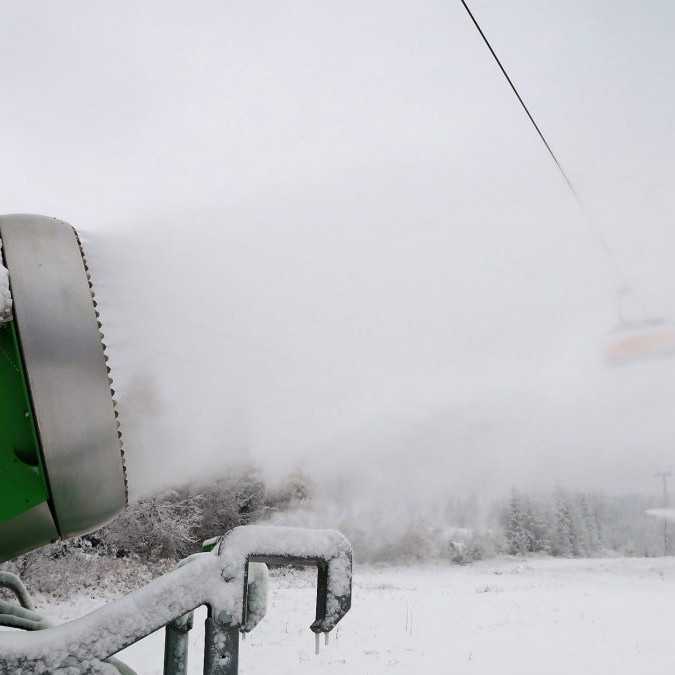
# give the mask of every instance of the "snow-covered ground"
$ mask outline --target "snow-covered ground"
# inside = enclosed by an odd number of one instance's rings
[[[466,567],[434,566],[407,568],[356,568],[352,610],[332,634],[329,646],[315,657],[313,636],[308,629],[314,610],[313,577],[309,572],[273,578],[268,615],[240,647],[240,672],[244,675],[320,675],[362,675],[431,673],[446,674],[566,674],[639,675],[672,673],[675,669],[675,558],[643,559],[488,561]],[[162,673],[163,633],[158,632],[128,649],[120,656],[144,675]],[[82,597],[47,608],[50,617],[61,620],[86,613],[100,604],[101,598]],[[201,673],[204,610],[198,614],[191,638],[190,673]]]

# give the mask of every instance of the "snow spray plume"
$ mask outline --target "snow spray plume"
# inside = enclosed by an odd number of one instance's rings
[[[7,2],[0,38],[11,57],[0,61],[8,104],[2,107],[2,152],[16,160],[0,168],[4,211],[45,213],[71,221],[82,232],[96,282],[123,415],[132,495],[219,470],[233,458],[249,457],[277,476],[300,463],[321,483],[336,475],[351,476],[354,500],[364,501],[384,484],[423,494],[489,492],[518,481],[583,480],[623,486],[667,463],[674,433],[670,405],[675,389],[671,363],[608,374],[601,363],[602,340],[614,322],[610,282],[570,201],[458,5],[383,2],[332,5],[302,0],[293,13],[282,5],[237,6],[209,1],[202,12],[186,17],[183,3],[152,0],[142,5],[89,5],[74,18],[55,6]],[[669,183],[674,155],[669,115],[654,115],[653,103],[631,96],[636,87],[665,97],[659,109],[669,111],[668,60],[661,57],[672,41],[664,15],[638,9],[647,40],[626,41],[617,55],[613,36],[632,29],[633,14],[616,12],[599,28],[567,4],[564,12],[520,13],[493,8],[508,62],[529,92],[559,150],[632,276],[652,290],[654,304],[675,315]],[[545,54],[535,48],[541,20],[558,27]],[[625,69],[587,67],[625,58]],[[573,54],[565,42],[571,30],[576,37]]]

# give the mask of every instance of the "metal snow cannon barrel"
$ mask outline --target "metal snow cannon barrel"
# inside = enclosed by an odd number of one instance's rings
[[[0,215],[1,262],[0,269],[0,562],[47,543],[90,532],[108,522],[127,504],[127,494],[122,445],[96,303],[78,235],[70,225],[56,219],[33,215]]]

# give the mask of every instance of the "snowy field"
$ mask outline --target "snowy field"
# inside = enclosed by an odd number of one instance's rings
[[[307,628],[314,615],[313,575],[304,573],[272,579],[268,616],[240,647],[240,673],[247,675],[321,675],[362,675],[430,673],[454,674],[566,674],[662,674],[675,672],[675,558],[641,559],[490,561],[467,567],[361,568],[355,571],[353,609],[340,625],[318,657],[314,653],[314,638]],[[124,652],[121,656],[142,675],[162,673],[163,632],[159,631]],[[86,613],[100,604],[101,598],[80,597],[66,604],[49,606],[48,615],[61,620]],[[201,673],[204,610],[197,615],[191,639],[190,673]]]

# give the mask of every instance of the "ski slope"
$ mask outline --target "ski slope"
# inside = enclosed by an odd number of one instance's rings
[[[675,647],[672,640],[675,621],[675,558],[648,559],[553,560],[549,559],[485,561],[468,567],[438,566],[403,568],[356,568],[352,610],[331,635],[330,643],[315,657],[313,636],[308,629],[314,610],[313,576],[311,572],[272,577],[268,615],[240,647],[240,672],[244,675],[381,675],[410,675],[414,673],[551,675],[576,673],[609,675],[663,674],[675,671]],[[144,675],[162,673],[163,632],[158,632],[126,650],[121,657]],[[50,617],[62,620],[85,613],[104,602],[100,597],[81,597],[46,609]],[[204,610],[197,615],[191,638],[190,674],[201,673]]]

